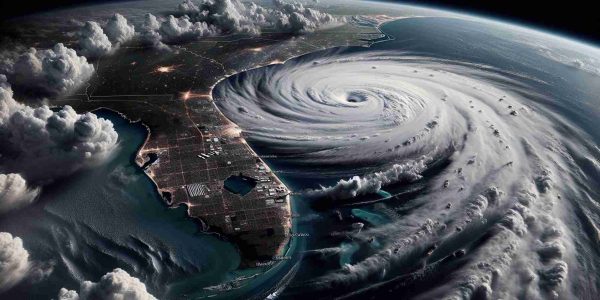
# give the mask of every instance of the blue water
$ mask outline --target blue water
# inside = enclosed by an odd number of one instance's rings
[[[357,243],[353,242],[345,242],[340,245],[341,249],[341,251],[339,261],[340,266],[344,266],[344,265],[353,263],[352,257],[360,248],[360,247]]]
[[[224,188],[229,191],[235,194],[239,194],[239,195],[243,196],[247,194],[257,185],[257,181],[255,179],[241,175],[233,175],[227,178],[224,182]]]
[[[22,237],[32,260],[54,265],[54,271],[49,279],[30,286],[17,287],[6,296],[26,295],[31,298],[45,298],[56,295],[60,288],[78,289],[80,280],[97,281],[101,276],[115,268],[122,268],[145,283],[149,291],[158,298],[176,298],[183,295],[206,296],[216,294],[202,289],[244,275],[251,275],[264,270],[237,270],[240,260],[239,253],[234,245],[210,234],[200,232],[197,221],[188,217],[185,207],[169,208],[157,193],[153,183],[134,162],[135,153],[143,143],[148,133],[142,124],[131,124],[117,114],[102,109],[97,114],[112,121],[119,135],[119,146],[113,156],[103,165],[77,173],[68,179],[49,186],[36,204],[1,219],[0,230]],[[249,281],[246,287],[220,296],[226,298],[238,296],[249,290],[263,290],[272,283],[262,286],[269,276]]]

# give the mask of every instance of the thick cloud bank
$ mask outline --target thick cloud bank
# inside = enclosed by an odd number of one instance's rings
[[[359,196],[377,193],[384,186],[401,182],[410,182],[421,178],[420,173],[426,169],[426,164],[429,159],[424,157],[415,161],[411,161],[401,164],[395,164],[390,168],[384,171],[372,173],[362,177],[358,176],[354,176],[347,180],[342,179],[336,185],[319,189],[307,191],[306,196],[318,198],[330,198],[334,200],[340,200],[351,199]]]
[[[26,276],[30,268],[29,257],[29,253],[23,247],[22,240],[18,237],[13,237],[10,233],[0,232],[0,292],[5,291],[19,282]]]
[[[77,114],[69,105],[55,112],[45,105],[35,108],[19,103],[14,99],[12,90],[4,75],[0,75],[0,146],[0,173],[3,173],[0,192],[8,197],[8,201],[3,200],[1,204],[3,208],[32,200],[36,193],[36,189],[30,189],[24,179],[28,182],[36,185],[48,183],[59,177],[68,175],[83,167],[92,165],[103,160],[116,146],[118,136],[110,121],[100,118],[91,113]]]
[[[113,300],[153,300],[157,299],[147,291],[145,285],[138,279],[129,275],[126,271],[117,268],[113,271],[106,274],[100,278],[99,282],[86,281],[81,284],[79,292],[63,288],[59,291],[58,300],[92,300],[96,299]]]
[[[32,48],[20,55],[13,61],[6,62],[2,67],[11,83],[12,87],[19,98],[37,100],[49,97],[54,97],[74,91],[90,79],[94,72],[94,66],[88,62],[86,58],[78,55],[74,50],[66,47],[59,43],[51,49],[38,50]]]
[[[362,258],[298,286],[310,285],[320,291],[356,291],[359,287],[376,288],[373,284],[383,279],[392,282],[380,290],[411,288],[410,282],[429,287],[421,293],[422,299],[490,299],[494,298],[568,299],[597,294],[593,274],[600,272],[596,254],[599,232],[593,218],[586,216],[584,202],[598,205],[585,191],[597,190],[597,183],[583,174],[598,174],[598,150],[584,132],[532,99],[541,95],[531,91],[524,78],[485,66],[385,51],[379,52],[352,48],[320,52],[235,75],[219,83],[213,90],[214,100],[224,114],[243,129],[249,141],[268,155],[277,155],[278,168],[303,173],[302,179],[323,176],[346,178],[335,184],[310,191],[307,195],[340,200],[344,205],[362,200],[352,198],[375,194],[383,187],[404,183],[403,188],[418,192],[383,201],[403,201],[401,216],[385,224],[345,232],[351,241],[364,244]],[[585,170],[575,162],[584,161]]]
[[[132,39],[135,34],[135,29],[133,25],[129,24],[125,17],[119,14],[116,14],[107,21],[106,25],[102,26],[96,22],[92,21],[87,21],[78,33],[79,37],[79,42],[80,52],[85,56],[89,58],[96,58],[101,56],[110,54],[120,47],[120,45]]]
[[[238,0],[207,0],[196,3],[191,0],[186,0],[177,7],[182,16],[176,17],[171,15],[160,21],[154,15],[147,15],[141,30],[141,38],[148,43],[159,46],[164,47],[164,43],[175,43],[220,34],[241,33],[253,35],[258,35],[265,28],[292,33],[305,33],[314,31],[320,27],[336,25],[345,22],[344,18],[339,18],[312,8],[308,8],[299,3],[293,2],[289,3],[279,0],[273,1],[273,8],[265,8],[254,3],[243,3]]]

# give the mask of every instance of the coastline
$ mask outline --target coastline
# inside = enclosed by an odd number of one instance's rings
[[[294,240],[291,233],[297,227],[293,217],[294,213],[292,192],[287,184],[274,172],[266,161],[256,153],[254,149],[250,146],[244,137],[240,135],[240,139],[248,151],[252,153],[253,158],[259,161],[272,175],[276,183],[284,187],[287,192],[285,210],[286,214],[286,223],[282,224],[286,229],[285,239],[279,246],[277,250],[277,255],[286,256],[294,253]],[[103,106],[92,109],[92,112],[104,109],[115,113],[122,117],[132,124],[138,123],[145,127],[147,132],[144,142],[136,151],[134,159],[137,166],[141,168],[145,164],[146,160],[144,156],[145,152],[151,151],[147,148],[153,137],[153,133],[149,126],[144,123],[141,119],[134,120],[118,110]],[[228,125],[239,128],[237,125],[223,114],[213,99],[213,90],[220,82],[234,75],[274,64],[284,64],[290,60],[315,52],[316,51],[308,51],[308,52],[292,56],[280,62],[265,64],[259,64],[251,68],[244,69],[231,74],[225,74],[214,83],[209,89],[205,99],[211,102],[211,106],[216,109],[220,117],[227,121]],[[186,204],[186,216],[201,223],[203,233],[216,236],[233,244],[243,256],[235,242],[235,241],[228,239],[227,235],[207,228],[205,221],[199,216],[194,216],[190,210],[190,206]],[[160,187],[155,179],[155,175],[151,172],[152,164],[147,169],[143,169],[144,173],[150,180],[154,186],[156,192],[164,202],[168,208],[177,208],[181,205],[174,206],[172,202],[165,198],[163,192],[171,192]],[[263,273],[280,272],[280,268],[290,262],[289,260],[273,260],[273,262],[267,266],[244,267],[240,266],[238,270],[246,270],[250,269],[261,270]],[[362,47],[370,47],[377,43],[390,40],[395,38],[384,33],[381,29],[383,25],[396,20],[400,18],[392,18],[378,23],[374,28],[382,34],[382,37],[370,42]],[[277,291],[283,289],[287,283],[280,282],[276,286]],[[318,50],[319,51],[346,46],[337,46]],[[292,263],[292,269],[297,269],[297,263]],[[286,270],[286,275],[290,273]]]

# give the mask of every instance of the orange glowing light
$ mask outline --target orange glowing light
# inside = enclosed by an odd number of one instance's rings
[[[206,93],[194,93],[190,91],[180,92],[181,97],[184,101],[187,100],[195,98],[205,98],[211,101],[210,94]]]
[[[170,66],[161,66],[157,67],[154,71],[154,73],[169,73],[173,72],[176,68],[178,66],[172,65],[168,65]]]
[[[263,47],[257,47],[255,48],[249,48],[248,50],[252,52],[259,52],[263,51]]]

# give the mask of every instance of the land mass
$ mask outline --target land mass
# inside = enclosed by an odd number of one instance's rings
[[[292,237],[290,191],[270,169],[268,165],[250,148],[241,134],[241,130],[218,110],[211,97],[212,86],[227,76],[252,68],[275,63],[281,63],[293,57],[326,48],[348,45],[366,45],[382,37],[375,24],[364,24],[364,18],[345,25],[302,36],[274,32],[264,33],[260,37],[242,36],[228,36],[206,39],[172,47],[172,51],[164,52],[138,45],[123,46],[117,54],[98,60],[95,65],[97,73],[90,83],[77,94],[55,101],[57,105],[70,105],[79,111],[89,111],[103,107],[118,111],[130,119],[142,121],[150,131],[146,142],[136,156],[136,161],[155,183],[159,192],[170,206],[187,205],[189,216],[199,219],[203,230],[218,233],[235,243],[240,249],[243,267],[261,266],[282,254],[286,244]],[[236,193],[224,188],[224,182],[232,176],[240,176],[252,179],[255,184],[248,193]]]

